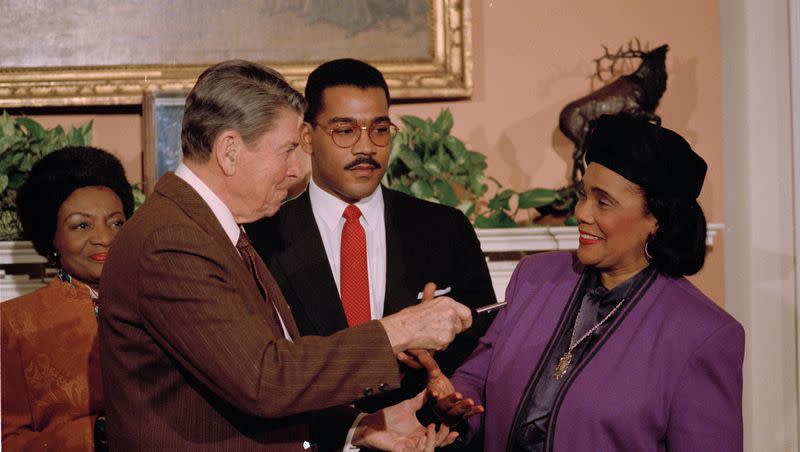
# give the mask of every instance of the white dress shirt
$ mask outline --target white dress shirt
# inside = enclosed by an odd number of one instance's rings
[[[384,214],[384,201],[380,185],[373,193],[355,203],[362,214],[360,222],[365,231],[367,254],[367,261],[370,296],[371,319],[379,319],[383,317],[386,282],[386,238]],[[336,286],[341,298],[340,270],[341,236],[345,220],[342,215],[348,204],[323,190],[311,179],[308,190],[313,214],[318,227]]]
[[[174,173],[178,177],[183,180],[192,187],[210,208],[235,248],[241,233],[241,228],[236,222],[231,211],[227,206],[200,178],[181,162],[178,166]],[[291,337],[280,314],[273,302],[273,306],[281,324],[285,338],[291,341]]]

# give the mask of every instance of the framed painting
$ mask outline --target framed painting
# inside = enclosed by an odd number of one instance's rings
[[[146,91],[187,91],[205,67],[226,59],[241,58],[259,62],[279,70],[296,88],[301,89],[309,72],[320,63],[333,58],[352,57],[373,63],[384,73],[394,98],[404,99],[469,97],[472,91],[471,22],[468,0],[131,0],[124,2],[100,2],[93,0],[56,0],[49,2],[0,1],[0,62],[0,107],[140,104]]]
[[[149,195],[152,191],[156,181],[166,172],[175,170],[182,159],[181,136],[182,120],[187,92],[176,92],[149,92],[145,94],[143,105],[144,134],[143,175],[144,192]]]

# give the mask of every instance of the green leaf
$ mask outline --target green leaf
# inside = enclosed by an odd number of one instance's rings
[[[443,138],[443,143],[448,151],[451,153],[455,161],[460,165],[466,163],[468,151],[465,145],[462,141],[455,137],[449,135]]]
[[[479,179],[474,179],[469,181],[466,188],[477,198],[482,197],[488,190],[488,186]]]
[[[516,222],[507,214],[503,212],[496,212],[488,216],[483,215],[479,216],[475,219],[475,226],[479,228],[509,228],[517,226]]]
[[[8,175],[4,174],[3,174],[1,175],[0,176],[0,192],[1,194],[5,190],[8,185],[9,180]]]
[[[429,199],[433,198],[434,190],[432,186],[428,181],[424,180],[417,180],[412,184],[410,188],[413,195],[419,198],[424,199]]]
[[[489,201],[488,205],[489,209],[494,210],[510,210],[509,201],[514,192],[510,189],[506,189],[500,192],[499,192]]]
[[[30,118],[26,117],[16,117],[16,122],[24,127],[27,131],[29,136],[36,139],[40,139],[44,137],[45,133],[44,127],[34,120]]]
[[[445,180],[440,179],[436,179],[433,183],[435,194],[437,199],[443,204],[454,207],[457,206],[459,201],[451,185]]]
[[[574,215],[572,215],[565,220],[565,225],[568,226],[578,226],[579,223]]]
[[[398,157],[401,149],[404,145],[402,137],[398,134],[393,137],[391,144],[389,157],[387,165],[387,168],[391,166]]]
[[[408,187],[404,185],[399,184],[396,186],[391,188],[411,196],[414,196],[414,193]]]
[[[84,141],[84,145],[88,145],[92,142],[93,124],[93,120],[90,120],[80,128]]]
[[[4,152],[13,148],[22,148],[26,140],[24,136],[20,135],[10,135],[8,136],[0,136],[0,152]]]
[[[0,212],[0,240],[18,240],[22,239],[22,233],[21,226],[17,218],[15,210],[4,210]]]
[[[84,135],[80,129],[75,128],[71,128],[66,137],[66,141],[65,145],[72,146],[81,146],[85,145],[84,140]]]
[[[434,131],[442,135],[449,135],[454,123],[452,115],[449,109],[443,109],[434,123],[433,127]]]
[[[401,122],[405,125],[406,128],[414,130],[415,129],[420,130],[424,130],[426,127],[426,121],[418,117],[410,115],[405,115],[400,117]]]
[[[399,160],[403,162],[411,171],[415,171],[422,167],[422,161],[419,156],[415,153],[413,151],[409,146],[403,145],[398,152],[398,156]]]
[[[142,189],[144,183],[140,182],[131,184],[130,183],[134,200],[134,210],[138,209],[145,201],[145,195]]]
[[[427,172],[433,175],[439,176],[443,173],[441,169],[433,159],[427,159],[423,162],[422,166]]]
[[[462,200],[455,206],[460,210],[468,217],[474,212],[475,208],[475,203],[469,200]]]
[[[535,188],[519,194],[518,203],[518,207],[522,209],[536,208],[551,204],[557,199],[558,192],[555,190],[540,188]]]
[[[27,173],[30,172],[34,162],[33,155],[29,153],[30,154],[25,154],[22,160],[20,161],[19,166],[19,171]]]
[[[27,174],[19,173],[15,173],[8,176],[8,188],[14,190],[18,190],[23,184],[27,178]]]
[[[11,136],[15,134],[15,126],[16,122],[14,118],[9,115],[6,111],[3,111],[3,114],[0,118],[0,132],[4,136]]]

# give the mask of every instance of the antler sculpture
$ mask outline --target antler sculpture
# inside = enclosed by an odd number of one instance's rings
[[[638,38],[634,43],[629,41],[627,49],[621,48],[614,54],[610,53],[607,47],[603,46],[604,54],[595,60],[597,78],[603,80],[603,62],[608,60],[611,64],[604,70],[614,75],[618,69],[618,63],[631,58],[641,58],[641,64],[634,73],[622,76],[605,86],[594,91],[588,95],[567,104],[561,112],[559,119],[559,129],[574,143],[572,181],[577,184],[585,171],[583,160],[583,144],[590,122],[605,114],[626,113],[643,117],[660,124],[660,119],[654,112],[666,88],[667,76],[665,64],[665,57],[669,46],[663,45],[651,51],[642,48]]]

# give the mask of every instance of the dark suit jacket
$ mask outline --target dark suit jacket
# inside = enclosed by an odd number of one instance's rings
[[[110,445],[114,450],[303,450],[303,441],[322,442],[320,449],[341,445],[355,414],[346,407],[312,415],[308,412],[351,402],[368,391],[398,387],[400,374],[383,327],[375,321],[328,338],[310,336],[287,342],[271,305],[262,298],[256,282],[208,206],[190,186],[171,173],[162,177],[153,193],[119,233],[106,261],[101,286],[100,340]],[[297,338],[297,330],[288,307],[273,282],[267,296],[277,305],[290,332]]]
[[[450,297],[473,308],[496,301],[485,259],[473,228],[466,217],[457,209],[421,200],[381,186],[384,199],[387,255],[384,317],[419,302],[416,297],[427,281],[434,281],[438,288],[452,287]],[[247,226],[248,233],[256,249],[270,268],[290,306],[302,334],[329,335],[347,328],[347,321],[312,210],[308,190],[296,199],[285,204],[276,215]],[[458,336],[447,350],[437,355],[437,360],[448,375],[469,356],[488,327],[488,319],[476,318],[472,328]],[[413,394],[425,378],[412,378],[417,383],[411,385],[405,396]],[[397,400],[393,398],[380,406]]]

